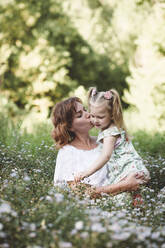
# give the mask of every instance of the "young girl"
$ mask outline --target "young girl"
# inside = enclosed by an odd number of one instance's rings
[[[89,93],[88,102],[89,106],[90,114],[91,121],[95,127],[101,130],[98,136],[97,141],[103,143],[103,148],[101,154],[97,160],[92,164],[88,170],[84,171],[75,176],[75,181],[77,182],[91,175],[101,168],[107,163],[108,177],[109,184],[113,184],[118,182],[124,179],[131,173],[136,173],[144,175],[144,181],[148,182],[149,178],[149,173],[144,164],[141,158],[136,151],[128,137],[128,135],[124,124],[123,117],[122,108],[119,95],[116,90],[112,89],[108,91],[104,92],[98,92],[95,87],[90,89]]]

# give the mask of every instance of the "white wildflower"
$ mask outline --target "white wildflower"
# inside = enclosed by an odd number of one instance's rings
[[[39,169],[33,169],[34,172],[39,173],[42,171]]]
[[[120,224],[116,223],[114,223],[110,228],[111,230],[118,233],[121,232],[121,228]]]
[[[32,179],[27,175],[25,175],[23,179],[25,182],[28,182]]]
[[[45,199],[50,202],[54,201],[53,200],[50,196],[46,196]]]
[[[4,243],[0,245],[4,248],[9,248],[9,244],[5,243]]]
[[[31,232],[30,234],[29,232],[29,237],[33,238],[36,237],[36,233],[35,232]]]
[[[137,232],[138,230],[137,235],[140,240],[144,240],[148,237],[150,237],[151,233],[151,229],[146,227],[142,227],[138,228]]]
[[[92,231],[97,232],[106,232],[106,228],[101,225],[103,224],[99,223],[94,223],[93,225],[92,223],[91,229]]]
[[[82,230],[84,226],[84,225],[83,221],[77,221],[75,224],[75,229],[80,230]]]
[[[107,244],[106,242],[106,247],[108,248],[112,248],[113,246],[114,245],[110,242],[108,242]]]
[[[160,234],[160,232],[153,232],[151,236],[151,238],[157,240],[159,238]]]
[[[7,203],[2,203],[0,206],[0,213],[9,213],[13,210],[11,210],[11,206]]]
[[[6,233],[1,231],[0,234],[0,238],[5,238],[7,236]],[[0,245],[0,247],[1,247],[1,246]]]
[[[120,233],[116,233],[112,235],[113,239],[118,240],[126,240],[130,237],[131,233],[127,232],[122,232],[119,234]]]
[[[54,195],[56,199],[56,203],[57,201],[58,203],[63,201],[64,199],[64,198],[63,194],[59,193],[55,193],[55,195]]]
[[[81,235],[80,236],[84,239],[85,239],[89,236],[88,232],[83,232],[79,234]]]
[[[73,230],[69,233],[72,235],[75,235],[77,233],[77,229],[71,229]]]
[[[31,231],[35,231],[36,229],[36,225],[34,223],[30,223],[29,228]]]
[[[3,228],[3,224],[1,222],[0,224],[0,230],[4,229]]]
[[[11,177],[15,177],[18,178],[18,172],[17,171],[13,171],[10,175]]]
[[[59,248],[71,248],[72,246],[73,245],[69,242],[60,241],[59,244]]]

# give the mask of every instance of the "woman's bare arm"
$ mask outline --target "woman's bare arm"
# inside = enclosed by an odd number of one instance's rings
[[[96,190],[95,188],[96,193],[101,193],[114,194],[114,195],[122,192],[129,191],[133,191],[138,189],[140,184],[144,183],[144,175],[130,174],[126,179],[119,182],[115,184],[105,186],[97,187],[96,186]]]
[[[73,191],[77,194],[86,194],[90,196],[92,198],[97,198],[101,196],[101,193],[105,193],[114,195],[127,191],[134,191],[138,189],[141,184],[144,184],[144,176],[143,174],[135,173],[134,174],[130,174],[127,178],[115,184],[104,186],[94,187],[88,184],[82,183],[77,183],[74,181],[72,181],[68,182],[68,184]]]

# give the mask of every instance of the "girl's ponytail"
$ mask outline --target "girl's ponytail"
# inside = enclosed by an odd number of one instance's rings
[[[88,105],[90,105],[90,101],[92,101],[92,103],[94,99],[97,94],[97,88],[95,87],[91,87],[88,92]]]
[[[119,95],[117,91],[113,89],[109,91],[111,92],[113,96],[112,103],[112,115],[114,123],[118,128],[123,128],[123,116],[121,103]]]
[[[113,96],[112,107],[112,116],[114,124],[119,128],[121,128],[125,130],[126,134],[126,139],[129,140],[129,138],[126,127],[124,122],[123,113],[120,97],[117,91],[113,89],[110,90]]]

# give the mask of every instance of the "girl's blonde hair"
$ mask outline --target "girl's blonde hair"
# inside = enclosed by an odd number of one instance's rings
[[[105,104],[106,107],[109,112],[112,122],[119,129],[121,128],[125,130],[126,134],[126,138],[128,139],[128,136],[124,121],[123,116],[122,106],[121,104],[120,97],[118,93],[115,89],[111,89],[108,91],[102,92],[104,91],[98,92],[96,87],[89,88],[88,99],[89,110],[91,105],[101,105]]]

